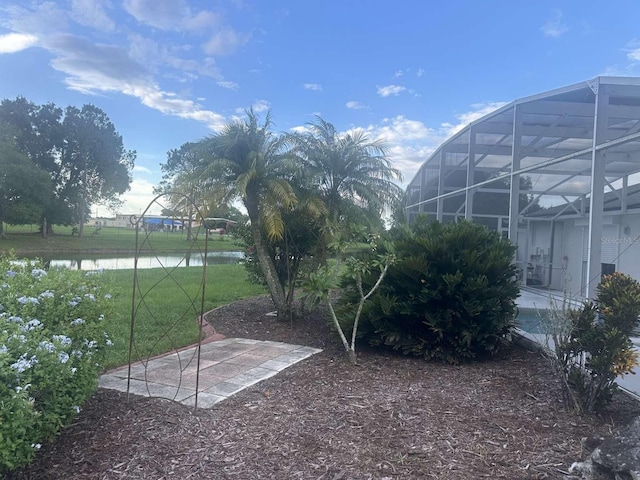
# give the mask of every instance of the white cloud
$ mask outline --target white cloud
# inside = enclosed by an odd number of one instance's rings
[[[144,105],[169,115],[192,119],[205,123],[213,130],[220,130],[227,120],[221,115],[204,109],[192,100],[181,98],[175,93],[161,90],[145,67],[132,60],[124,49],[119,47],[92,44],[84,39],[68,35],[60,35],[49,40],[47,48],[57,56],[51,62],[52,67],[68,75],[64,81],[70,88],[88,94],[94,94],[98,92],[117,92],[138,98]]]
[[[152,170],[146,167],[138,165],[135,165],[133,168],[133,172],[136,173],[142,173],[151,174],[153,173]]]
[[[71,5],[71,16],[74,20],[83,25],[90,26],[102,31],[113,31],[116,25],[106,12],[105,7],[111,7],[109,0],[72,0]]]
[[[224,88],[232,90],[237,90],[239,89],[239,85],[235,82],[231,81],[219,81],[218,80],[217,85]]]
[[[346,107],[350,109],[364,109],[368,108],[367,105],[360,103],[362,102],[354,101],[349,101],[346,103]]]
[[[633,76],[638,74],[638,69],[640,66],[640,43],[637,39],[633,39],[622,49],[625,52],[628,63],[620,65],[620,64],[608,66],[599,74],[603,76]]]
[[[313,83],[306,83],[302,86],[307,90],[318,91],[323,91],[323,88],[321,84]]]
[[[144,179],[136,178],[134,175],[129,191],[122,195],[120,198],[123,202],[122,206],[118,209],[118,213],[137,214],[142,213],[156,196],[154,192],[154,183]],[[150,214],[159,214],[159,211],[151,211]]]
[[[270,110],[271,106],[270,102],[263,100],[257,100],[251,105],[251,109],[256,113],[260,113]],[[236,108],[235,113],[239,115],[244,115],[247,109],[244,107]]]
[[[183,0],[125,0],[124,5],[125,10],[137,20],[141,23],[163,30],[171,30],[191,32],[203,30],[217,24],[219,20],[219,16],[213,12],[204,10],[196,13],[192,12],[187,3]]]
[[[540,29],[545,37],[558,38],[568,31],[569,27],[563,22],[563,16],[561,10],[554,10],[551,16]]]
[[[455,115],[456,119],[460,122],[456,123],[458,124],[444,123],[441,126],[443,133],[448,137],[455,134],[474,121],[502,107],[508,103],[506,102],[485,102],[471,105],[472,109],[470,111]]]
[[[265,100],[257,100],[252,106],[254,112],[258,113],[268,111],[271,107],[271,103]]]
[[[86,38],[68,34],[70,18],[89,26],[108,32],[112,25],[106,13],[113,0],[70,0],[59,4],[69,6],[65,11],[54,2],[30,3],[28,8],[16,5],[1,7],[0,25],[13,31],[7,35],[0,35],[0,53],[14,52],[35,44],[47,50],[52,56],[49,66],[65,74],[64,82],[71,89],[90,95],[109,92],[116,92],[137,98],[142,104],[166,114],[198,121],[204,123],[213,130],[219,130],[228,120],[222,115],[207,109],[184,95],[163,89],[154,77],[156,73],[185,82],[203,74],[225,82],[212,57],[198,58],[181,58],[192,49],[189,45],[174,46],[169,43],[159,44],[134,33],[125,38],[120,34],[112,36],[117,45],[96,43]],[[141,21],[160,27],[175,28],[190,22],[195,27],[213,23],[215,15],[209,11],[192,12],[184,0],[125,0],[125,7]],[[233,82],[226,82],[222,86],[231,87]],[[128,40],[128,46],[123,45],[122,39]]]
[[[627,45],[626,51],[628,60],[632,62],[640,62],[640,42],[634,39],[630,42]]]
[[[407,184],[421,165],[445,138],[441,131],[429,127],[420,121],[408,119],[400,115],[395,117],[383,119],[382,123],[375,125],[370,125],[364,129],[369,138],[384,142],[387,153],[394,166],[402,172],[403,178],[403,184]]]
[[[395,85],[391,85],[383,86],[382,87],[378,86],[377,91],[378,95],[385,97],[392,95],[396,96],[406,90],[406,88],[402,86]]]
[[[393,76],[393,78],[399,78],[403,76],[404,74],[404,72],[402,70],[397,70]]]
[[[69,14],[61,9],[54,2],[46,2],[39,4],[34,4],[32,8],[27,8],[16,5],[12,5],[2,8],[2,12],[6,15],[0,18],[0,23],[5,27],[16,32],[26,34],[35,35],[41,38],[66,30],[68,26],[68,22]]]
[[[192,59],[186,59],[179,57],[176,53],[181,53],[179,50],[164,44],[162,45],[155,41],[137,34],[133,34],[129,36],[130,45],[128,55],[138,63],[155,72],[164,67],[170,67],[174,69],[179,73],[175,75],[179,80],[185,77],[188,79],[198,78],[191,72],[194,72],[217,79],[222,80],[222,76],[219,71],[213,58],[206,58],[200,61]]]
[[[38,40],[36,36],[27,34],[13,33],[2,35],[0,35],[0,54],[15,53],[34,46]]]
[[[204,52],[209,55],[228,55],[234,53],[239,48],[246,44],[250,40],[250,36],[248,34],[240,33],[229,27],[227,27],[212,36],[210,40],[205,43],[202,47]]]
[[[308,126],[304,125],[300,126],[295,126],[289,129],[291,130],[292,132],[302,134],[309,133],[312,131],[311,130]]]
[[[193,30],[197,31],[204,30],[210,27],[219,23],[219,17],[217,14],[210,11],[201,11],[194,15],[186,17],[183,22],[184,26],[186,30]]]
[[[471,122],[503,106],[504,102],[487,102],[473,105],[470,111],[456,115],[457,123],[443,123],[435,127],[431,127],[418,120],[413,120],[401,115],[391,118],[386,118],[378,124],[367,126],[364,130],[371,139],[384,141],[387,153],[394,166],[403,173],[403,185],[408,184],[424,161],[446,140]]]
[[[417,77],[421,77],[426,73],[424,69],[422,68],[418,68],[416,75]]]

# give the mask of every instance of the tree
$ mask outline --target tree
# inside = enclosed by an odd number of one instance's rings
[[[43,236],[45,236],[53,222],[67,224],[72,222],[71,213],[63,196],[63,189],[59,187],[62,179],[60,173],[60,158],[64,142],[64,136],[62,126],[63,111],[52,103],[38,106],[22,97],[18,97],[14,100],[4,99],[0,104],[0,122],[4,122],[11,127],[12,136],[17,150],[24,154],[36,165],[50,175],[52,186],[42,204],[42,214],[41,219]]]
[[[213,193],[219,204],[227,204],[235,198],[239,198],[246,209],[251,223],[250,227],[256,253],[272,298],[280,319],[290,318],[292,314],[292,307],[279,280],[274,260],[269,251],[268,239],[283,239],[285,227],[281,213],[294,207],[298,200],[290,183],[291,175],[291,165],[285,137],[274,135],[270,130],[272,125],[271,115],[267,114],[264,123],[260,124],[257,115],[250,109],[245,120],[240,120],[227,124],[220,132],[200,141],[196,148],[205,160],[201,177],[203,186]]]
[[[294,135],[293,139],[296,145],[295,152],[311,176],[309,181],[316,186],[327,207],[330,220],[335,221],[347,219],[353,210],[359,213],[367,212],[371,218],[380,218],[384,208],[393,204],[402,194],[402,189],[394,182],[401,179],[401,173],[396,169],[392,168],[391,163],[386,154],[385,145],[379,141],[370,141],[363,130],[358,130],[344,134],[339,134],[331,123],[330,124],[318,116],[316,121],[309,124],[310,133]]]
[[[37,166],[25,155],[19,152],[15,144],[14,136],[9,133],[13,130],[7,125],[0,122],[0,238],[4,236],[4,223],[19,224],[30,222],[35,223],[39,222],[43,212],[43,206],[51,189],[51,182],[48,174]]]
[[[12,100],[3,100],[0,104],[0,120],[12,126],[16,148],[24,154],[36,165],[49,174],[52,184],[47,196],[42,203],[42,230],[44,235],[50,232],[52,223],[70,224],[78,221],[81,233],[90,206],[97,202],[116,203],[118,195],[128,189],[135,153],[124,149],[121,137],[104,111],[92,105],[85,105],[81,108],[67,107],[64,111],[51,103],[40,106],[28,101],[23,96]]]
[[[369,238],[370,251],[357,257],[349,256],[343,265],[341,261],[344,253],[349,246],[354,248],[355,244],[343,241],[339,236],[331,245],[338,255],[335,263],[331,266],[325,265],[310,273],[303,285],[306,295],[314,304],[325,303],[328,307],[334,329],[336,330],[351,363],[355,364],[357,360],[356,349],[356,342],[359,324],[365,302],[378,290],[395,258],[392,245],[387,241],[383,242],[387,253],[377,254],[376,238]],[[350,288],[357,293],[357,304],[351,326],[351,337],[349,341],[332,304],[332,292],[341,286]],[[366,291],[363,285],[363,277],[373,275],[377,277],[372,285],[367,285]]]
[[[65,144],[61,161],[61,172],[66,181],[64,187],[71,204],[75,205],[77,220],[79,224],[79,236],[82,237],[86,215],[92,205],[98,202],[112,203],[117,202],[118,196],[128,190],[131,179],[130,173],[136,156],[135,152],[124,150],[122,138],[104,111],[92,105],[85,105],[80,109],[71,106],[66,108],[64,120]]]

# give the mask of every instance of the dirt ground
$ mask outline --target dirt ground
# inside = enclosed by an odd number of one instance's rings
[[[321,352],[207,410],[197,411],[168,400],[136,398],[127,403],[125,394],[101,389],[89,400],[74,422],[53,443],[43,446],[32,465],[12,477],[19,479],[369,479],[536,479],[567,478],[569,466],[589,454],[580,445],[584,437],[613,435],[640,413],[640,404],[619,394],[605,413],[599,418],[581,418],[562,409],[560,388],[547,361],[539,354],[515,347],[486,362],[452,366],[363,349],[359,354],[359,366],[348,365],[339,346],[331,336],[322,312],[313,312],[298,324],[280,323],[265,314],[274,308],[265,296],[215,310],[207,318],[217,331],[227,336],[280,341],[325,349]]]

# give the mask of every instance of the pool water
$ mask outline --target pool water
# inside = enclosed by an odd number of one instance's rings
[[[541,324],[541,320],[540,316],[544,316],[546,314],[546,310],[519,309],[518,313],[515,319],[516,326],[525,332],[537,334],[545,334],[545,329]]]

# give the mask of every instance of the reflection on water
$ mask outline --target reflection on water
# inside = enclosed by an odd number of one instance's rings
[[[70,258],[68,256],[65,258],[44,259],[46,268],[65,268],[75,270],[93,270],[104,269],[108,270],[129,269],[134,269],[134,256],[106,257],[93,258],[85,256],[86,257]],[[142,256],[138,257],[138,269],[144,269],[164,267],[189,266],[203,266],[203,255],[199,253],[193,253],[191,254],[171,254],[152,256]],[[226,264],[237,264],[243,257],[243,252],[209,252],[207,256],[207,265]]]

